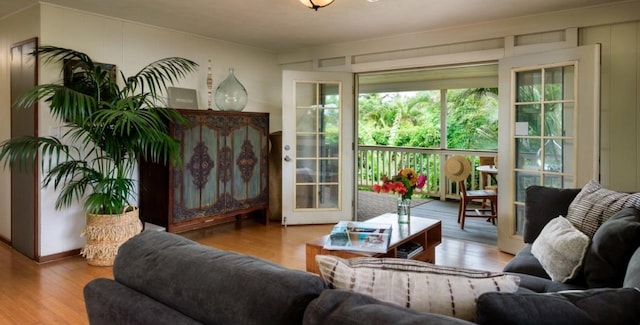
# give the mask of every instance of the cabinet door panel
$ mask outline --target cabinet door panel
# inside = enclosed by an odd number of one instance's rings
[[[235,166],[235,175],[239,175],[234,180],[234,197],[240,200],[244,200],[256,197],[262,192],[262,186],[260,176],[260,155],[261,151],[260,144],[260,131],[250,126],[248,126],[240,132],[244,132],[245,136],[235,138],[234,148],[238,151]]]
[[[258,203],[264,203],[264,197],[267,190],[266,175],[267,161],[266,157],[268,148],[267,143],[267,129],[264,128],[263,118],[250,117],[246,119],[242,125],[238,128],[233,130],[229,135],[229,140],[233,149],[234,159],[232,168],[234,177],[229,190],[234,200],[239,202],[242,207],[249,207]]]
[[[208,170],[206,175],[202,175],[203,179],[202,180],[203,185],[200,191],[200,205],[203,207],[215,206],[219,200],[220,194],[220,190],[219,185],[216,181],[216,176],[218,167],[216,162],[217,158],[217,153],[219,149],[219,145],[218,141],[219,135],[219,131],[201,125],[201,140],[206,149],[207,154],[205,158],[203,155],[201,168],[204,170]]]
[[[182,169],[174,171],[174,203],[173,220],[182,221],[224,211],[224,205],[219,203],[219,185],[215,182],[216,164],[216,153],[218,149],[218,142],[219,132],[209,127],[196,116],[187,116],[190,123],[188,127],[176,127],[175,136],[180,142],[182,154]]]

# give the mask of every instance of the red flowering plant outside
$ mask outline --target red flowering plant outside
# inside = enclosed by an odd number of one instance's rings
[[[406,167],[400,170],[397,175],[388,178],[386,175],[382,175],[382,183],[373,185],[372,188],[376,193],[384,192],[382,193],[396,193],[402,196],[402,200],[411,199],[414,189],[421,189],[426,184],[426,176],[423,174],[418,174],[411,168]]]

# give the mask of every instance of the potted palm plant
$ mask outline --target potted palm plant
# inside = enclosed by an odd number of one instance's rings
[[[5,160],[5,167],[27,169],[39,160],[43,173],[43,186],[53,185],[55,189],[60,191],[55,204],[56,209],[68,207],[75,201],[82,203],[86,214],[86,226],[82,233],[88,241],[81,253],[91,265],[112,265],[119,246],[125,241],[141,231],[141,223],[138,217],[138,210],[130,204],[136,194],[137,186],[134,178],[139,158],[161,163],[177,163],[179,159],[179,147],[177,142],[168,135],[168,122],[187,123],[176,110],[162,106],[162,90],[187,74],[196,70],[198,65],[192,61],[177,57],[161,59],[146,66],[133,76],[125,77],[122,73],[122,87],[118,83],[116,73],[110,67],[95,62],[85,53],[59,47],[45,46],[35,51],[34,55],[40,55],[45,63],[60,63],[71,75],[64,83],[54,83],[38,85],[26,92],[17,102],[18,107],[27,108],[40,101],[46,102],[53,117],[65,123],[60,137],[49,136],[45,137],[27,136],[12,138],[0,144],[0,160]]]

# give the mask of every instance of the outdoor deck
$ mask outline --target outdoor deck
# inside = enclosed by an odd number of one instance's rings
[[[422,217],[441,220],[443,237],[475,242],[495,246],[497,242],[497,228],[492,223],[488,222],[483,218],[468,218],[465,222],[465,229],[460,229],[460,225],[457,222],[457,215],[459,202],[455,200],[440,201],[439,199],[427,199],[413,198],[412,202],[411,215],[415,217]],[[358,220],[361,221],[389,212],[395,212],[397,198],[395,195],[381,194],[365,191],[358,191]]]

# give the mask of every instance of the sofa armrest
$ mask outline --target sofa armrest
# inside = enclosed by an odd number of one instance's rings
[[[560,215],[566,217],[569,205],[582,189],[560,189],[535,185],[526,188],[525,209],[525,216],[523,226],[523,238],[525,243],[531,244],[538,236],[546,224],[551,220]]]
[[[559,324],[640,324],[640,316],[640,290],[633,288],[620,288],[618,289],[597,289],[565,291],[554,293],[504,293],[494,292],[482,294],[478,299],[477,316],[476,320],[478,324],[501,324],[505,323],[518,325]]]
[[[120,248],[113,267],[114,279],[120,283],[144,294],[200,322],[210,324],[300,324],[307,304],[327,288],[323,280],[316,275],[301,271],[288,269],[280,265],[256,257],[225,251],[202,245],[178,235],[165,232],[143,231],[123,244]]]
[[[152,299],[113,280],[102,278],[92,280],[84,287],[84,295],[86,308],[90,325],[132,324],[143,325],[181,325],[202,324],[171,308]]]

